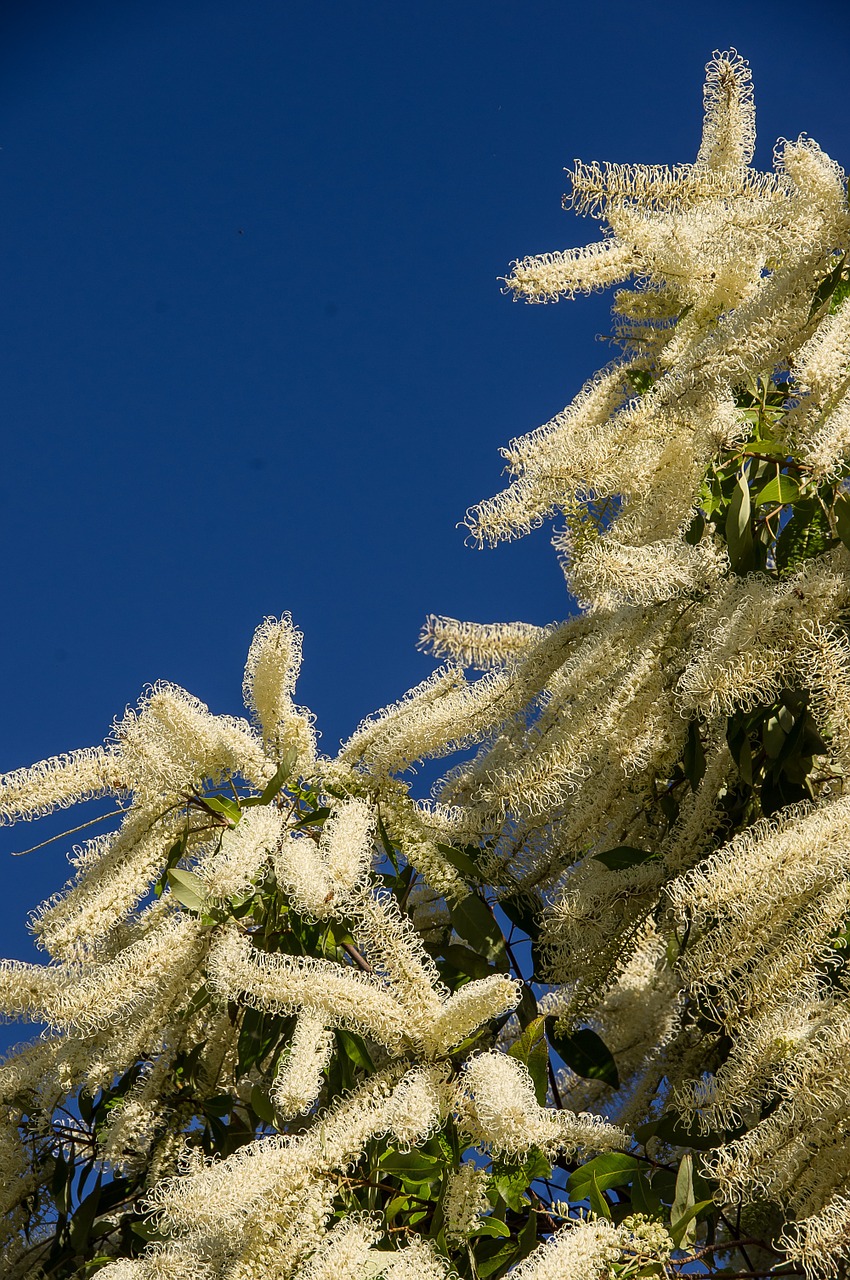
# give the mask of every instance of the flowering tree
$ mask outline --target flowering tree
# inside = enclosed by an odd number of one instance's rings
[[[46,1028],[0,1063],[0,1191],[7,1277],[102,1275],[105,1280],[362,1280],[631,1277],[675,1274],[843,1276],[850,1249],[850,804],[842,788],[850,763],[850,262],[850,216],[843,172],[807,138],[779,145],[774,173],[753,171],[754,118],[748,66],[733,53],[715,55],[707,74],[703,139],[695,163],[670,168],[579,165],[571,175],[573,206],[605,219],[605,237],[593,247],[518,261],[507,283],[516,296],[542,302],[632,280],[613,295],[618,356],[553,421],[509,445],[510,485],[467,517],[479,542],[518,536],[558,513],[565,523],[555,540],[579,614],[549,628],[430,619],[422,641],[446,664],[399,702],[364,722],[333,760],[318,753],[310,715],[293,702],[302,639],[287,615],[259,627],[248,657],[244,694],[252,722],[217,715],[173,685],[154,686],[100,748],[72,753],[2,777],[0,816],[9,823],[100,796],[115,796],[120,826],[73,849],[74,879],[32,919],[47,965],[6,962],[0,971],[0,1008]],[[404,774],[415,761],[465,752],[428,801],[412,799]]]

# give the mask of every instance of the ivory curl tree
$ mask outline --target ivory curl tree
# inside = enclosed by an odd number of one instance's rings
[[[570,203],[604,220],[604,237],[591,247],[517,262],[507,284],[517,297],[544,302],[614,284],[614,334],[621,353],[551,422],[509,445],[510,486],[469,513],[470,530],[482,543],[520,535],[554,515],[565,524],[555,540],[580,613],[552,627],[430,620],[424,639],[446,664],[399,702],[364,722],[333,760],[318,753],[310,716],[293,702],[301,639],[287,616],[260,626],[248,656],[244,693],[252,722],[214,715],[181,689],[159,684],[117,724],[108,743],[2,777],[1,816],[10,823],[98,796],[114,796],[118,828],[73,849],[74,878],[32,918],[48,963],[2,965],[0,1005],[46,1029],[0,1063],[5,1277],[102,1275],[104,1280],[439,1280],[444,1277],[588,1280],[700,1273],[844,1276],[850,1249],[850,800],[843,787],[850,763],[850,217],[844,173],[808,137],[778,145],[774,173],[753,171],[754,116],[748,66],[733,53],[715,55],[707,70],[704,135],[695,163],[674,168],[576,165]],[[413,799],[404,774],[414,762],[467,750],[427,801]]]

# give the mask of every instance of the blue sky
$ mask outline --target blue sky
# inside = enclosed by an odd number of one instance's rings
[[[547,531],[493,552],[468,549],[458,525],[467,506],[500,487],[499,446],[560,410],[587,375],[609,358],[606,299],[525,308],[502,296],[498,280],[514,257],[587,242],[599,229],[560,210],[564,168],[575,158],[669,163],[693,158],[700,135],[702,70],[713,49],[735,45],[754,67],[762,167],[776,138],[806,132],[850,168],[849,15],[841,3],[627,4],[581,5],[553,0],[432,0],[422,3],[159,0],[6,0],[0,12],[0,382],[4,406],[2,492],[3,598],[0,770],[98,741],[146,683],[163,677],[184,685],[218,711],[239,712],[242,664],[255,625],[287,608],[306,634],[300,699],[315,710],[328,752],[368,713],[426,676],[434,664],[414,647],[425,614],[548,622],[570,608]],[[12,861],[7,851],[40,838],[36,827],[2,836],[2,953],[26,956],[25,912],[65,878],[62,845]]]

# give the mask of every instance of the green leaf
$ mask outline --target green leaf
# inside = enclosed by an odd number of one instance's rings
[[[673,1219],[671,1210],[671,1223],[670,1234],[676,1247],[686,1247],[694,1242],[696,1235],[697,1218],[716,1208],[715,1202],[711,1199],[699,1201],[693,1204],[681,1218]]]
[[[201,912],[205,907],[206,885],[195,873],[177,868],[170,868],[167,873],[168,886],[172,894],[182,906],[193,912]]]
[[[702,1132],[695,1122],[692,1126],[683,1124],[676,1112],[669,1112],[658,1119],[638,1127],[635,1131],[637,1142],[646,1143],[650,1137],[656,1136],[669,1145],[693,1148],[700,1151],[710,1150],[728,1140],[730,1134],[720,1131]]]
[[[534,1180],[550,1178],[552,1170],[551,1165],[541,1151],[532,1151],[528,1158],[519,1166],[493,1162],[491,1174],[491,1184],[503,1201],[515,1212],[521,1212],[527,1203],[526,1192]]]
[[[408,1212],[411,1206],[411,1199],[409,1195],[405,1193],[394,1197],[384,1208],[383,1212],[386,1219],[389,1223],[399,1213]]]
[[[611,1219],[611,1214],[610,1207],[597,1181],[595,1174],[592,1173],[590,1180],[587,1197],[592,1211],[596,1216]]]
[[[499,969],[507,970],[508,964],[504,941],[501,931],[486,903],[477,894],[472,893],[459,902],[450,906],[450,915],[453,927],[458,934],[473,946],[475,950],[496,964]]]
[[[644,395],[648,391],[656,380],[655,376],[647,370],[636,369],[626,370],[626,376],[638,395]]]
[[[837,534],[841,541],[846,547],[850,548],[850,494],[844,493],[837,497],[833,506],[833,511]]]
[[[773,459],[783,462],[787,461],[789,454],[788,446],[784,443],[770,438],[758,438],[753,442],[752,451],[762,455],[766,455]]]
[[[203,804],[209,809],[222,815],[226,820],[229,826],[234,827],[238,824],[241,816],[241,807],[236,800],[226,796],[202,796]]]
[[[594,859],[601,862],[608,870],[622,870],[645,863],[649,861],[658,860],[660,856],[656,851],[649,851],[627,846],[618,846],[594,855]]]
[[[242,1021],[237,1042],[238,1056],[237,1075],[247,1074],[253,1066],[263,1061],[286,1032],[291,1035],[295,1025],[294,1017],[283,1018],[246,1007],[242,1010]]]
[[[754,505],[769,505],[774,506],[792,503],[799,497],[800,491],[799,483],[790,476],[780,473],[767,483],[756,495],[754,501]]]
[[[540,934],[539,916],[543,908],[543,903],[530,896],[520,895],[512,895],[499,900],[498,906],[512,924],[518,928],[534,941]]]
[[[539,1016],[537,1001],[532,989],[525,980],[521,980],[521,997],[520,1002],[515,1011],[518,1020],[523,1031]]]
[[[296,830],[312,824],[322,824],[330,816],[331,812],[330,808],[323,806],[303,815],[301,819],[294,823],[291,829]]]
[[[751,509],[749,488],[746,467],[737,478],[726,519],[725,532],[730,561],[733,571],[741,575],[750,572],[754,564],[754,547],[750,523]]]
[[[268,1090],[258,1083],[254,1083],[251,1090],[250,1103],[251,1107],[261,1122],[267,1125],[274,1126],[275,1122],[275,1111]]]
[[[695,1204],[693,1173],[693,1155],[689,1152],[682,1156],[676,1178],[674,1198],[671,1208],[671,1234],[681,1226],[678,1238],[674,1234],[674,1239],[678,1245],[686,1245],[692,1243],[696,1234],[696,1225],[690,1212]]]
[[[776,715],[771,715],[766,718],[762,727],[762,741],[767,757],[773,760],[778,758],[787,740],[787,736],[781,725],[780,718]]]
[[[508,1051],[509,1055],[523,1063],[528,1069],[534,1085],[535,1095],[539,1105],[545,1106],[548,1093],[548,1047],[545,1034],[545,1017],[538,1016],[529,1024]]]
[[[417,1183],[430,1182],[439,1177],[443,1162],[437,1158],[416,1150],[406,1153],[390,1150],[382,1155],[379,1160],[380,1170],[400,1177],[407,1181]]]
[[[537,1211],[532,1208],[529,1212],[527,1221],[517,1236],[517,1242],[519,1246],[516,1262],[520,1262],[525,1258],[536,1248],[538,1241],[538,1234]]]
[[[588,1027],[571,1033],[558,1033],[556,1029],[557,1018],[551,1017],[547,1020],[547,1032],[550,1043],[563,1060],[576,1074],[588,1079],[600,1079],[615,1089],[619,1088],[619,1076],[614,1058],[602,1039]]]
[[[58,1214],[66,1215],[70,1210],[71,1189],[75,1168],[73,1161],[69,1163],[61,1151],[56,1154],[51,1181],[51,1190]]]
[[[828,519],[820,503],[813,499],[795,504],[793,517],[785,524],[776,541],[774,555],[776,567],[782,572],[793,571],[805,561],[823,553],[829,545],[831,537]]]
[[[629,1185],[640,1168],[638,1160],[624,1153],[614,1152],[600,1155],[587,1162],[571,1173],[567,1181],[567,1190],[572,1200],[583,1200],[589,1198],[591,1184],[594,1180],[599,1191]]]
[[[812,301],[808,317],[810,321],[814,315],[826,302],[830,298],[840,282],[845,262],[846,255],[843,255],[835,269],[822,280],[815,293]]]
[[[439,949],[439,954],[460,972],[476,979],[487,977],[494,972],[493,966],[485,959],[469,948],[458,944],[450,944]]]
[[[213,1096],[203,1101],[203,1110],[205,1115],[214,1116],[222,1118],[230,1112],[233,1106],[233,1098],[230,1093],[225,1092]]]
[[[693,790],[696,790],[705,772],[706,764],[704,750],[697,721],[693,719],[689,721],[687,738],[683,755],[682,765],[683,771]]]
[[[177,865],[186,852],[187,838],[185,834],[172,845],[167,855],[165,867],[159,879],[154,887],[154,891],[157,897],[161,896],[167,886],[168,871]]]
[[[496,1218],[489,1216],[478,1221],[473,1229],[470,1233],[470,1237],[484,1236],[510,1238],[511,1232],[507,1224]]]
[[[374,1064],[365,1043],[361,1037],[355,1033],[341,1028],[337,1028],[336,1036],[341,1052],[356,1066],[370,1073],[374,1071]]]
[[[103,1170],[99,1170],[93,1190],[80,1203],[72,1219],[70,1231],[70,1242],[75,1252],[80,1253],[84,1252],[100,1204]]]
[[[379,838],[385,854],[395,872],[397,877],[399,873],[399,866],[396,851],[393,845],[380,814],[377,816],[377,829]]]
[[[297,758],[297,750],[290,746],[284,753],[275,773],[256,800],[261,805],[266,805],[275,799],[290,776]]]
[[[489,1250],[499,1242],[484,1238],[475,1250],[475,1265],[479,1280],[485,1280],[497,1272],[502,1271],[514,1260],[517,1252],[517,1245],[512,1241],[501,1246],[491,1254]]]
[[[475,863],[469,855],[453,846],[437,843],[437,847],[447,861],[467,879],[479,880],[480,877]]]
[[[647,1217],[653,1219],[661,1215],[661,1198],[655,1191],[644,1173],[639,1169],[631,1185],[631,1191],[632,1207],[635,1212],[642,1213]]]

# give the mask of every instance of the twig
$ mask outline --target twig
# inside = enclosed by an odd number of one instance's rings
[[[372,967],[359,951],[353,944],[342,941],[339,945],[346,953],[363,972],[372,973],[373,971]]]

